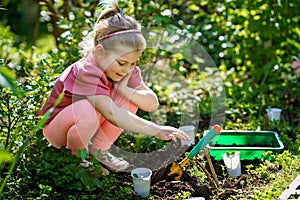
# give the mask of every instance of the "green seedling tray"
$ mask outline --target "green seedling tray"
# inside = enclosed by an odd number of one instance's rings
[[[206,146],[209,150],[211,156],[216,160],[222,160],[222,154],[227,152],[238,151],[240,152],[240,160],[252,160],[261,159],[262,155],[267,151],[280,152],[283,150],[284,146],[277,133],[273,131],[239,131],[241,130],[233,131],[225,130],[221,131],[220,135],[216,137]]]

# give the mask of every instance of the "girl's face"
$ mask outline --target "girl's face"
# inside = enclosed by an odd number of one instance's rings
[[[104,72],[106,76],[115,82],[119,81],[130,72],[132,71],[132,70],[136,65],[136,63],[142,52],[143,51],[133,50],[129,50],[129,48],[121,48],[121,47],[117,49],[119,50],[113,51],[108,51],[104,52],[102,48],[102,52],[96,51],[96,61],[98,66]]]

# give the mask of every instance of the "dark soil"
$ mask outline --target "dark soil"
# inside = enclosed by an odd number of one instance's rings
[[[122,155],[122,151],[117,150],[116,155],[119,155],[132,164],[127,172],[117,173],[116,178],[127,184],[132,182],[132,177],[129,175],[131,170],[138,167],[147,167],[152,169],[151,185],[150,192],[151,196],[156,200],[169,200],[176,199],[177,193],[187,192],[191,193],[191,197],[203,197],[206,199],[215,199],[220,200],[229,198],[235,196],[243,190],[247,188],[246,181],[244,181],[247,177],[245,167],[242,167],[242,175],[236,178],[228,177],[226,174],[224,177],[224,165],[223,161],[216,161],[211,157],[212,162],[218,181],[218,187],[213,180],[212,174],[205,157],[201,160],[194,159],[188,162],[188,164],[184,167],[187,169],[192,169],[195,165],[200,171],[201,169],[200,165],[206,169],[209,174],[205,177],[199,177],[192,175],[186,171],[183,171],[183,175],[181,176],[180,181],[176,181],[174,176],[167,175],[169,174],[172,162],[180,163],[186,156],[185,152],[189,152],[192,148],[192,147],[181,146],[181,144],[171,142],[168,148],[149,153],[141,161],[139,155],[135,156],[129,155],[131,156]],[[251,164],[256,165],[261,161],[255,160],[250,161],[241,161],[241,165],[244,166]],[[135,193],[132,184],[131,197],[133,199],[143,199],[143,198],[135,196]]]
[[[155,200],[176,199],[175,197],[181,192],[186,191],[184,192],[189,192],[195,197],[204,197],[209,200],[210,194],[210,186],[208,185],[199,185],[197,179],[184,172],[182,176],[180,181],[176,181],[170,177],[167,177],[165,173],[163,177],[161,180],[157,180],[157,181],[158,182],[152,181],[156,179],[155,175],[158,171],[154,171],[154,176],[151,180],[151,185],[150,192],[153,197]],[[119,173],[115,175],[119,180],[123,180],[125,182],[132,182],[132,179],[129,173]],[[132,186],[132,190],[131,195],[132,199],[144,199],[141,197],[137,197]]]
[[[198,177],[190,175],[190,174],[184,171],[180,181],[174,180],[174,177],[168,176],[167,172],[169,172],[170,165],[158,171],[154,171],[151,180],[151,184],[150,193],[152,197],[156,200],[169,200],[176,199],[179,193],[185,192],[189,192],[192,197],[203,197],[206,199],[226,199],[234,195],[237,195],[239,189],[246,188],[245,181],[243,181],[246,177],[246,175],[243,175],[237,178],[225,177],[222,176],[222,163],[214,161],[214,166],[220,184],[222,179],[222,185],[219,185],[219,189],[215,187],[215,185],[208,181],[208,177],[205,177],[206,182],[201,182]],[[122,173],[117,173],[116,176],[119,180],[123,180],[123,182],[133,182],[129,172],[124,172]],[[142,199],[144,198],[135,196],[135,193],[132,184],[131,199]],[[185,167],[192,167],[190,163],[190,165]]]
[[[186,157],[183,150],[175,146],[170,149],[160,150],[158,154],[167,153],[163,151],[172,151],[173,155],[168,158],[164,164],[163,162],[158,170],[152,170],[153,172],[151,179],[151,185],[150,192],[155,200],[177,199],[174,197],[178,196],[178,193],[186,192],[190,193],[192,197],[203,197],[206,199],[226,199],[233,195],[237,194],[239,189],[246,187],[245,182],[247,181],[243,181],[246,177],[246,175],[243,175],[237,178],[224,177],[222,168],[224,164],[222,161],[216,161],[211,158],[217,176],[219,181],[223,185],[219,185],[219,190],[216,186],[212,180],[211,171],[206,163],[205,169],[209,172],[210,179],[206,176],[204,182],[201,180],[203,177],[194,176],[185,171],[183,171],[180,181],[176,181],[174,176],[169,176],[170,169],[172,162],[166,162],[170,159],[175,159],[175,162],[178,163]],[[157,160],[156,157],[152,155],[148,158],[152,160],[145,160],[137,166],[136,165],[132,165],[128,172],[117,173],[116,176],[119,180],[123,180],[123,182],[132,183],[132,178],[130,175],[131,170],[137,167],[147,167],[147,164],[160,161],[161,155],[157,156]],[[198,165],[204,164],[207,160],[198,161],[194,159],[189,162],[185,167],[190,170],[194,165],[201,169]],[[143,199],[140,197],[136,197],[134,191],[132,184],[132,190],[131,195],[132,199]],[[242,166],[252,163],[253,164],[258,161],[243,161]],[[242,173],[245,174],[246,173],[242,167]],[[190,149],[186,149],[187,153]],[[137,163],[136,161],[132,163]],[[177,155],[181,153],[181,155]]]

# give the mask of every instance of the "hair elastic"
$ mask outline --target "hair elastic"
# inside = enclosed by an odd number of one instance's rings
[[[119,8],[120,12],[119,13],[120,15],[124,15],[123,9],[121,8]]]
[[[129,29],[131,30],[125,30],[116,32],[109,34],[106,35],[100,38],[99,41],[100,42],[104,40],[113,36],[124,34],[129,33],[141,33],[141,31],[139,30]]]

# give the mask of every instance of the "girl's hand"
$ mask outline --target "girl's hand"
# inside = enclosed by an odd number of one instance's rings
[[[171,139],[175,141],[175,142],[177,141],[176,138],[182,139],[184,140],[188,140],[190,139],[188,135],[184,132],[176,128],[169,126],[162,126],[162,127],[159,132],[159,133],[154,136],[157,138],[163,140],[171,140]]]
[[[120,81],[116,82],[114,82],[114,87],[117,92],[121,94],[124,94],[126,91],[128,83],[131,73],[130,71],[128,74],[123,77]]]

